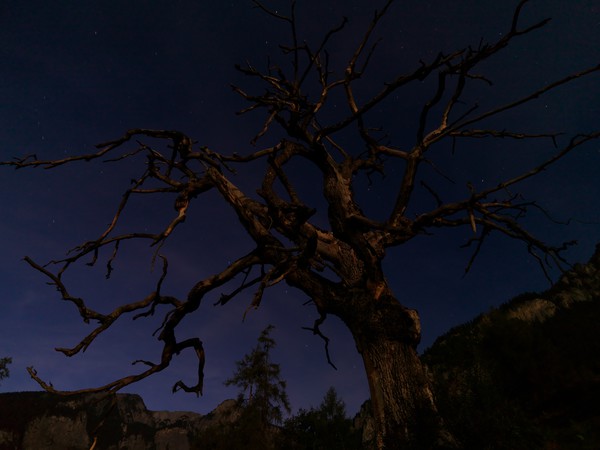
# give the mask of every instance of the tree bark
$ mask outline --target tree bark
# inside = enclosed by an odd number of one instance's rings
[[[376,426],[376,437],[375,448],[388,450],[401,449],[419,450],[456,448],[454,441],[444,428],[443,422],[436,408],[430,379],[417,354],[416,347],[420,339],[420,328],[418,315],[416,311],[405,308],[391,295],[385,294],[376,300],[370,299],[366,293],[362,299],[355,299],[351,304],[361,306],[341,311],[340,317],[345,321],[353,335],[365,367],[371,395],[372,411]]]

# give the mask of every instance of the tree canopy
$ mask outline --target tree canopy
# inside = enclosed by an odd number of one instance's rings
[[[236,370],[232,377],[225,381],[225,385],[237,385],[241,390],[239,398],[245,409],[258,416],[260,423],[266,425],[282,423],[283,419],[283,411],[290,413],[290,406],[286,391],[286,382],[280,376],[280,369],[279,364],[271,362],[270,353],[275,346],[275,341],[270,335],[274,327],[270,325],[261,332],[256,346],[250,353],[245,355],[242,360],[236,362]]]
[[[0,380],[4,379],[9,377],[10,373],[8,366],[8,365],[12,363],[12,358],[8,357],[2,357],[4,358],[0,358]]]
[[[316,408],[312,407],[308,410],[301,409],[295,416],[286,421],[285,428],[289,440],[298,446],[294,447],[292,443],[290,448],[314,449],[312,450],[341,449],[349,450],[363,448],[361,436],[354,427],[351,419],[347,417],[346,409],[344,401],[340,399],[334,387],[329,387],[320,405]]]

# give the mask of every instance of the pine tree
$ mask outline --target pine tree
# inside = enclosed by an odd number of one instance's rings
[[[255,348],[241,360],[236,362],[236,370],[231,378],[227,380],[224,384],[237,386],[241,388],[238,398],[239,403],[242,408],[242,414],[235,427],[236,431],[235,437],[244,448],[249,449],[258,448],[263,449],[274,448],[275,442],[276,426],[283,422],[283,413],[291,411],[286,389],[286,382],[280,377],[280,366],[270,361],[270,353],[277,343],[270,335],[274,327],[269,325],[261,333]]]
[[[362,448],[360,433],[353,427],[352,420],[347,417],[345,403],[339,398],[335,388],[330,387],[326,393],[319,407],[308,410],[301,409],[296,416],[288,420],[285,427],[290,440],[293,441],[293,449],[332,450],[349,450]]]
[[[1,380],[8,377],[10,372],[7,366],[11,363],[12,363],[12,358],[8,357],[3,357],[5,358],[0,358],[0,380]]]
[[[251,353],[244,356],[242,360],[236,362],[237,369],[232,377],[225,382],[226,385],[235,385],[241,388],[239,399],[246,409],[252,409],[260,418],[261,422],[265,425],[282,423],[283,413],[282,409],[289,413],[290,407],[286,391],[286,382],[280,376],[280,365],[270,362],[270,353],[276,344],[270,334],[274,327],[270,324],[261,332],[256,346]]]
[[[318,411],[324,420],[330,422],[335,422],[346,419],[346,413],[345,404],[343,400],[339,398],[337,392],[334,387],[330,387],[327,391],[318,409]]]

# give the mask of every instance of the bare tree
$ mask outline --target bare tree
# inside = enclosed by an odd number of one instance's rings
[[[73,303],[84,321],[97,323],[97,327],[74,347],[56,349],[70,357],[85,349],[120,317],[132,313],[135,318],[153,315],[159,305],[168,307],[157,337],[164,344],[158,362],[138,361],[148,368],[103,386],[76,392],[115,391],[167,368],[175,355],[191,347],[198,357],[198,378],[191,386],[179,380],[172,389],[202,394],[204,358],[202,342],[197,338],[178,341],[175,334],[182,319],[196,311],[205,297],[235,279],[239,284],[231,292],[221,293],[217,303],[224,306],[245,290],[253,290],[251,308],[258,308],[266,289],[283,281],[311,298],[319,316],[310,330],[328,341],[319,328],[328,315],[338,316],[349,328],[364,362],[377,426],[377,448],[432,448],[452,444],[437,413],[428,378],[415,350],[421,336],[418,312],[402,305],[390,288],[381,265],[387,251],[439,227],[465,227],[472,230],[473,255],[469,268],[489,234],[497,233],[522,242],[543,268],[566,263],[561,253],[568,244],[548,245],[526,229],[520,220],[528,210],[540,207],[534,202],[525,201],[511,189],[520,182],[532,178],[576,148],[600,137],[600,131],[560,139],[555,132],[534,133],[486,127],[489,120],[523,105],[581,77],[600,70],[600,65],[563,77],[521,97],[514,98],[483,111],[463,101],[467,86],[491,81],[475,70],[518,38],[544,26],[549,19],[524,26],[519,17],[527,0],[519,1],[508,29],[497,41],[441,54],[386,82],[377,93],[365,99],[354,92],[358,82],[364,79],[375,48],[371,36],[394,0],[389,0],[375,13],[359,45],[348,58],[343,74],[330,70],[327,49],[331,37],[344,31],[345,21],[329,31],[315,47],[303,42],[297,35],[294,1],[287,16],[255,0],[255,6],[290,27],[291,43],[280,48],[291,61],[291,70],[271,64],[263,71],[251,65],[237,68],[263,87],[255,94],[236,86],[234,90],[250,103],[244,111],[265,110],[266,118],[253,143],[266,134],[281,133],[277,144],[245,153],[227,153],[196,145],[191,137],[174,130],[129,129],[121,138],[99,145],[94,153],[51,160],[38,160],[34,155],[1,164],[18,167],[50,167],[102,159],[117,164],[127,159],[145,157],[145,163],[120,202],[113,219],[101,235],[74,248],[66,258],[41,265],[26,257],[28,264],[45,275],[65,299]],[[185,299],[165,294],[161,286],[168,273],[167,259],[157,252],[163,263],[162,275],[153,290],[143,299],[122,305],[107,314],[90,309],[84,300],[71,294],[62,277],[76,263],[96,264],[101,248],[113,249],[106,263],[109,275],[123,240],[146,240],[158,249],[186,218],[191,202],[208,191],[215,191],[235,212],[243,229],[255,243],[255,248],[191,287]],[[555,154],[519,174],[480,190],[468,183],[463,199],[445,203],[435,189],[420,178],[421,170],[441,143],[459,142],[470,139],[545,140],[556,147]],[[370,121],[372,112],[401,90],[410,88],[415,82],[433,79],[436,89],[421,107],[414,145],[404,148],[388,144]],[[157,232],[117,233],[117,225],[133,196],[174,196],[175,213],[165,228]],[[388,163],[403,166],[386,218],[381,221],[363,214],[353,190],[357,177],[384,171]],[[315,225],[316,210],[303,199],[289,177],[290,163],[300,159],[309,163],[320,173],[328,226]],[[243,191],[235,181],[235,172],[261,160],[264,172],[257,196]],[[322,112],[333,96],[343,99],[347,114],[331,122]],[[431,195],[435,206],[411,204],[419,181]],[[59,392],[41,379],[32,367],[29,374],[46,390]],[[164,146],[150,145],[142,141],[164,142]]]

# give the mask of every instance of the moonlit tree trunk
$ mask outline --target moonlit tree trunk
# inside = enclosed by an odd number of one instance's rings
[[[102,386],[74,392],[115,391],[167,368],[174,357],[191,348],[198,359],[197,380],[192,386],[177,380],[172,389],[202,394],[205,352],[200,338],[177,340],[176,332],[182,320],[197,310],[205,297],[217,295],[219,305],[226,305],[244,291],[253,290],[249,308],[258,308],[267,289],[283,281],[304,293],[312,302],[319,317],[310,330],[328,343],[319,326],[331,315],[339,317],[348,327],[363,359],[371,394],[379,450],[452,448],[454,444],[436,410],[429,379],[415,351],[421,335],[417,312],[403,306],[389,288],[381,266],[387,251],[416,238],[423,239],[437,228],[461,228],[468,233],[467,245],[474,248],[467,270],[492,232],[522,242],[544,270],[549,263],[562,267],[565,245],[547,245],[524,227],[521,220],[529,209],[541,209],[534,201],[525,201],[513,190],[522,181],[530,179],[577,148],[600,137],[598,130],[559,142],[558,132],[531,133],[503,128],[481,128],[497,117],[576,79],[600,70],[597,65],[549,83],[526,95],[504,100],[482,112],[464,96],[472,83],[492,84],[480,71],[479,65],[507,47],[515,38],[541,28],[548,19],[521,28],[518,17],[527,0],[519,1],[510,25],[497,41],[438,55],[376,88],[378,93],[366,99],[354,94],[356,81],[363,80],[373,53],[370,37],[394,0],[387,0],[368,25],[364,36],[341,70],[329,67],[328,40],[345,29],[346,21],[326,33],[320,43],[312,46],[298,38],[293,0],[289,17],[254,0],[257,7],[290,28],[291,43],[281,46],[285,65],[270,64],[262,71],[253,66],[237,67],[244,75],[264,85],[255,95],[235,86],[234,90],[250,103],[242,113],[264,109],[267,117],[252,144],[268,134],[275,145],[227,153],[199,146],[186,134],[171,130],[130,129],[119,139],[99,145],[94,153],[51,160],[39,160],[33,155],[0,163],[17,167],[54,167],[102,158],[114,164],[138,158],[141,175],[134,176],[110,224],[100,236],[73,249],[67,256],[44,265],[27,258],[26,262],[49,278],[63,299],[74,304],[84,322],[97,326],[74,347],[56,349],[69,357],[81,352],[123,315],[143,318],[167,309],[156,336],[164,345],[156,361],[137,360],[147,369]],[[192,285],[185,299],[164,294],[163,282],[168,274],[168,259],[157,252],[153,258],[162,260],[162,273],[150,292],[103,314],[67,289],[62,275],[74,265],[84,263],[92,267],[104,257],[109,277],[123,241],[145,240],[158,250],[186,219],[190,205],[207,191],[212,191],[237,214],[241,227],[256,247]],[[460,147],[463,140],[542,140],[555,147],[554,155],[495,184],[473,186],[468,180],[482,177],[475,173],[455,184],[452,201],[444,201],[433,185],[420,178],[423,162],[442,172],[430,159],[441,149]],[[398,102],[385,102],[416,84],[434,87],[416,114],[419,118],[413,144],[396,146],[386,142],[370,112],[379,109],[398,117]],[[150,232],[142,222],[137,231],[119,234],[121,217],[132,197],[154,198],[172,196],[174,209],[164,213],[169,219],[165,228]],[[378,209],[389,211],[384,217],[371,218],[362,211],[355,195],[355,181],[385,171],[387,164],[394,164],[396,182]],[[291,180],[288,162],[300,160],[319,174],[327,211],[319,211],[310,204],[317,200],[301,196]],[[236,183],[236,172],[257,169],[265,170],[257,193],[245,193]],[[31,367],[30,374],[47,391],[69,394],[43,381]],[[333,95],[341,117],[322,113]],[[420,184],[430,200],[417,202],[412,194]],[[135,149],[124,148],[135,141],[139,145]],[[420,84],[431,77],[432,83]]]
[[[352,333],[363,360],[370,389],[372,410],[377,430],[377,448],[395,449],[428,448],[453,448],[451,437],[444,430],[442,421],[436,409],[429,378],[415,350],[420,337],[418,316],[415,311],[403,308],[392,296],[383,296],[376,300],[364,298],[365,309],[349,313],[349,317],[342,317]]]
[[[403,307],[386,285],[379,290],[365,289],[333,290],[326,296],[329,302],[328,313],[339,317],[349,328],[363,361],[370,389],[372,410],[376,426],[376,448],[381,449],[433,449],[456,448],[454,441],[446,430],[435,406],[430,378],[417,353],[416,348],[420,340],[420,322],[416,311]],[[316,323],[315,331],[319,331]]]

